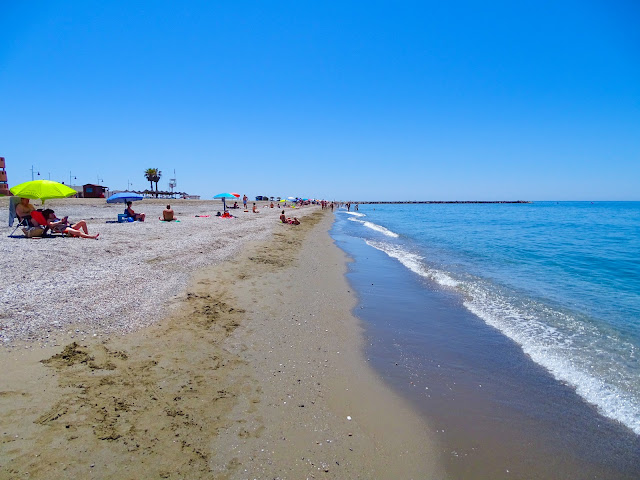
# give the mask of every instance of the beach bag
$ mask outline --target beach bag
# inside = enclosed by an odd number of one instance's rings
[[[27,229],[23,229],[24,233],[27,238],[39,237],[43,236],[44,232],[44,229],[39,227],[34,227]]]

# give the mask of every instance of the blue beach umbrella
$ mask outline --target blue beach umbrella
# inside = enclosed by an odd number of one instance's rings
[[[144,196],[131,192],[120,192],[109,197],[106,201],[108,203],[126,203],[130,201],[138,201],[143,200]]]
[[[212,198],[217,199],[222,199],[223,203],[223,208],[225,212],[226,210],[226,200],[227,198],[236,199],[236,198],[233,194],[229,193],[221,193],[216,195]]]

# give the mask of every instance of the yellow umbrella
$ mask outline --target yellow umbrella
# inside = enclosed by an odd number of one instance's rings
[[[65,198],[77,194],[75,190],[65,185],[58,182],[47,180],[34,180],[32,181],[28,181],[10,188],[12,194],[18,197],[33,199],[40,199],[43,205],[46,199]]]

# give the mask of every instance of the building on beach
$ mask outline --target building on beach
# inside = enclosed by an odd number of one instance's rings
[[[5,167],[5,157],[0,157],[0,195],[9,196],[11,195],[8,184],[7,173]]]
[[[82,188],[82,196],[85,198],[104,198],[108,197],[108,187],[100,185],[92,184],[85,184]]]

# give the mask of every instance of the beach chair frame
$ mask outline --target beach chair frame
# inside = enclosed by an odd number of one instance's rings
[[[31,226],[29,223],[29,218],[25,216],[22,219],[18,218],[19,221],[16,226],[13,230],[8,236],[9,237],[13,237],[15,233],[15,231],[19,229],[20,228],[31,228]]]

